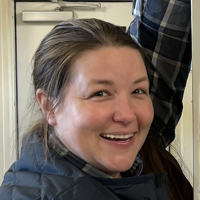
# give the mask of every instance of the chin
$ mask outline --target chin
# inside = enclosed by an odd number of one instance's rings
[[[109,173],[107,174],[118,173],[124,172],[128,170],[132,167],[132,166],[134,162],[134,159],[131,163],[130,160],[124,160],[122,161],[118,162],[120,161],[118,161],[114,163],[110,164],[112,165],[107,166],[107,170],[109,170]]]

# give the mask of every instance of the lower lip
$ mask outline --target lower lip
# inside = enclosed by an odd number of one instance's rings
[[[135,139],[135,133],[134,133],[132,138],[130,140],[121,142],[119,141],[115,141],[104,139],[104,138],[100,136],[103,141],[107,144],[116,148],[120,148],[125,149],[130,148],[128,147],[132,146],[133,143]]]

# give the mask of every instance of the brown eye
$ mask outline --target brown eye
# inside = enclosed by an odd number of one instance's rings
[[[101,97],[109,95],[106,93],[108,92],[103,91],[100,91],[95,93],[91,96],[94,97]]]
[[[138,89],[137,89],[133,91],[133,94],[144,94],[145,93],[144,90]]]

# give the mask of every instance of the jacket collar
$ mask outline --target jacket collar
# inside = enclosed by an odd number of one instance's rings
[[[60,155],[69,161],[74,165],[86,173],[94,177],[105,178],[112,178],[112,177],[98,169],[92,166],[86,162],[75,155],[66,148],[53,133],[49,132],[48,135],[49,138],[48,139],[49,146],[50,146]],[[138,154],[132,166],[128,171],[121,173],[122,177],[140,176],[138,175],[140,175],[143,169],[143,164],[142,157]]]

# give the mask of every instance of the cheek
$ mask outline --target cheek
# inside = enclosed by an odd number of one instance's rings
[[[149,114],[149,118],[150,124],[152,123],[154,116],[154,110],[153,105],[151,100],[150,100],[148,105],[147,108]]]
[[[139,117],[138,116],[139,120],[139,124],[141,128],[149,129],[152,123],[154,115],[154,111],[153,106],[151,100],[147,101],[149,102],[144,103],[144,104],[141,108],[139,112],[140,114],[138,115]]]
[[[93,109],[95,108],[90,109],[89,107],[87,110],[87,108],[80,111],[80,115],[76,117],[79,119],[78,123],[81,124],[84,128],[89,130],[98,131],[100,132],[106,125],[110,120],[111,116],[110,112],[104,108],[98,107],[100,108]]]

